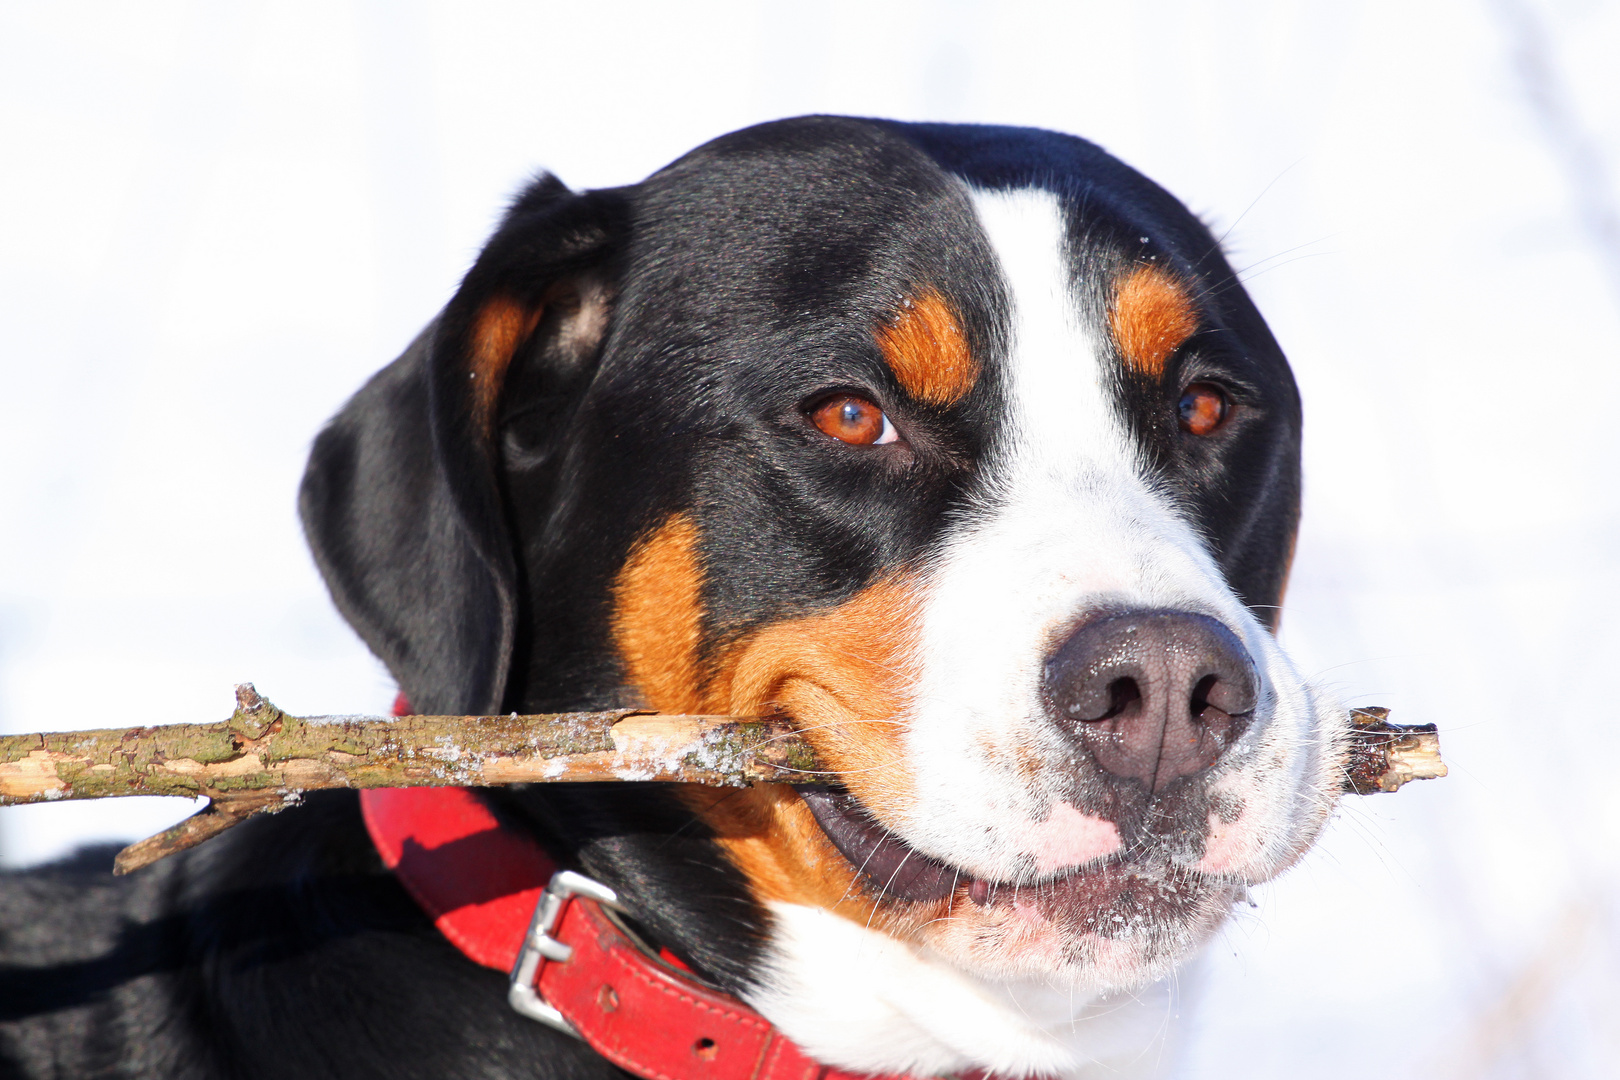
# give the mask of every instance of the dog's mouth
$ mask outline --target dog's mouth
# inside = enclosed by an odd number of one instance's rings
[[[879,898],[917,903],[938,902],[959,895],[981,909],[1009,907],[1046,921],[1064,923],[1069,930],[1113,936],[1129,923],[1151,922],[1170,924],[1193,918],[1206,900],[1212,883],[1200,874],[1172,866],[1147,854],[1128,859],[1114,856],[1045,881],[1025,883],[987,881],[916,850],[870,816],[852,794],[837,788],[807,785],[796,788],[827,837]]]
[[[987,884],[920,852],[893,835],[892,831],[873,820],[850,793],[821,785],[806,785],[796,787],[826,836],[855,869],[884,896],[906,901],[931,901],[950,896],[959,886],[967,885],[970,893],[989,893]]]

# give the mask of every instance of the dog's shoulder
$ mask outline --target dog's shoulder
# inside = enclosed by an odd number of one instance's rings
[[[414,1061],[413,1076],[529,1076],[542,1059],[560,1076],[613,1076],[614,1070],[572,1040],[527,1021],[505,1007],[505,977],[465,962],[382,866],[366,834],[352,793],[334,791],[273,817],[257,819],[212,842],[120,879],[110,875],[110,850],[89,851],[62,864],[0,875],[0,1077],[129,1075],[279,1077],[398,1075],[399,1062]]]
[[[179,863],[157,867],[152,873],[121,879],[111,876],[112,849],[91,846],[48,866],[0,874],[0,1076],[102,1075],[123,1067],[156,1071],[178,1062],[159,1048],[178,1034],[169,1018],[176,964],[165,964],[168,899]],[[167,1027],[171,1037],[140,1046],[134,1035]],[[158,1051],[159,1057],[140,1062],[143,1052]],[[175,1068],[172,1075],[194,1075],[183,1068]]]

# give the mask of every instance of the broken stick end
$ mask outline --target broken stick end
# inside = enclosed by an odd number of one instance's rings
[[[298,794],[273,791],[252,793],[226,800],[217,799],[179,823],[155,835],[131,844],[120,851],[114,860],[113,875],[120,876],[133,872],[178,852],[195,846],[260,813],[274,813],[300,802]]]
[[[1449,772],[1441,756],[1437,725],[1432,724],[1418,725],[1398,725],[1388,722],[1388,709],[1369,707],[1352,710],[1349,754],[1344,769],[1346,793],[1365,794],[1396,791],[1410,781],[1445,777]]]

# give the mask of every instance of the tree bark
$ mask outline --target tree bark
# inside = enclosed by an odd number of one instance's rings
[[[1441,757],[1437,726],[1432,724],[1403,726],[1388,723],[1388,709],[1368,707],[1351,710],[1350,750],[1345,764],[1343,789],[1346,793],[1367,794],[1395,791],[1412,780],[1446,777],[1448,770]]]
[[[828,774],[819,767],[811,746],[785,721],[777,719],[647,714],[628,710],[518,716],[296,717],[283,713],[247,684],[237,687],[237,709],[224,723],[0,736],[0,805],[133,795],[207,796],[210,805],[173,828],[132,845],[119,855],[114,872],[124,873],[200,842],[254,815],[295,805],[305,791],[336,787],[485,786],[538,782],[667,781],[726,787],[813,781]],[[1407,781],[1445,775],[1435,726],[1404,727],[1388,723],[1386,709],[1353,710],[1343,790],[1360,794],[1396,790]]]

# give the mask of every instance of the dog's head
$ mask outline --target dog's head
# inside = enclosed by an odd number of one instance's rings
[[[1157,978],[1219,923],[1245,884],[1273,876],[1310,844],[1337,791],[1332,749],[1341,714],[1318,703],[1272,639],[1298,519],[1300,404],[1284,357],[1209,233],[1168,193],[1088,143],[1035,131],[810,118],[751,128],[708,144],[634,187],[578,194],[543,178],[518,200],[445,311],[401,359],[374,379],[319,438],[302,499],[309,535],[341,607],[424,713],[644,705],[665,711],[787,716],[833,770],[798,787],[531,790],[509,801],[627,894],[645,928],[829,1060],[864,1068],[1053,1067],[1041,1054],[846,1051],[814,1034],[852,979],[818,990],[818,971],[866,949],[876,985],[923,966],[977,989],[1033,981],[1096,994]]]

